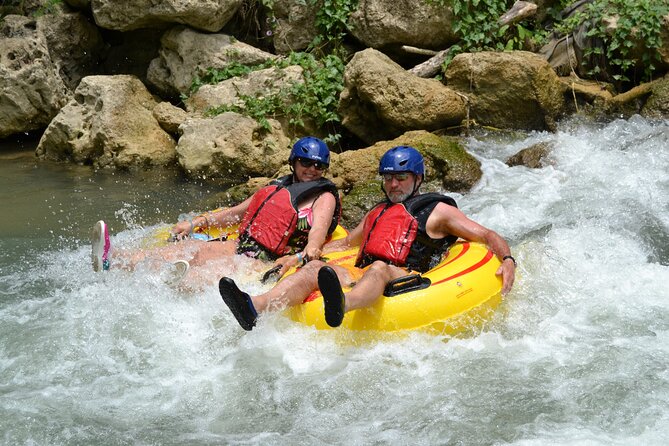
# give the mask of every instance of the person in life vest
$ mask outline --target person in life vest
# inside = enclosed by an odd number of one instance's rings
[[[190,260],[178,260],[176,265],[182,264],[182,276],[190,267],[203,265],[209,261],[236,254],[241,254],[257,259],[273,262],[279,268],[278,275],[282,274],[292,266],[320,257],[323,245],[338,224],[340,213],[339,197],[335,184],[322,177],[330,162],[330,152],[325,142],[309,135],[298,140],[293,146],[288,160],[293,173],[273,181],[236,206],[200,215],[192,219],[178,222],[171,230],[172,238],[184,241],[152,252],[135,252],[130,262],[134,264],[156,254],[166,260],[174,261],[190,254]],[[195,226],[203,230],[215,227],[223,228],[239,223],[239,237],[234,240],[201,240],[191,237]],[[107,244],[106,228],[101,228],[98,239],[93,241],[93,261],[95,266],[96,255],[95,250],[97,240],[100,253]],[[105,259],[99,259],[98,264],[103,265]]]
[[[459,238],[487,244],[502,263],[496,273],[502,277],[504,295],[512,289],[515,275],[515,261],[505,240],[497,233],[471,220],[458,209],[454,200],[440,194],[420,194],[419,189],[425,174],[423,157],[415,148],[400,145],[387,151],[380,160],[379,169],[386,200],[372,208],[357,227],[345,238],[326,243],[324,253],[360,247],[355,267],[330,266],[319,260],[310,262],[294,274],[286,278],[265,294],[252,297],[241,291],[231,279],[224,277],[218,282],[221,296],[243,328],[249,331],[255,325],[258,313],[270,309],[299,304],[318,287],[323,295],[326,321],[332,327],[340,326],[345,312],[372,305],[382,294],[387,283],[413,271],[424,272],[437,265],[443,253]],[[354,287],[345,295],[341,289],[346,286]]]

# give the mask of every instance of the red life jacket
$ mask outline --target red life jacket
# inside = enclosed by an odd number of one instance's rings
[[[298,215],[298,204],[305,198],[317,192],[331,192],[335,197],[337,205],[327,234],[331,234],[335,229],[338,223],[341,209],[338,192],[335,185],[330,181],[322,178],[314,181],[292,183],[292,175],[281,178],[261,189],[254,194],[239,226],[240,239],[251,239],[271,253],[277,256],[286,255],[290,250],[287,244],[296,230]]]
[[[365,220],[363,232],[363,244],[360,249],[355,265],[362,268],[376,260],[381,260],[394,265],[404,267],[421,272],[425,272],[438,264],[444,251],[458,238],[450,235],[441,239],[433,239],[428,236],[426,229],[427,220],[438,203],[442,202],[457,207],[456,203],[452,198],[436,193],[430,193],[414,196],[401,203],[383,202],[372,209]]]

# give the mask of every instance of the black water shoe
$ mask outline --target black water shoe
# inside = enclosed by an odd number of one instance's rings
[[[249,295],[243,292],[238,288],[233,280],[227,277],[222,277],[219,282],[219,291],[223,300],[229,308],[242,328],[247,331],[251,331],[256,324],[257,316],[257,312],[254,307]]]
[[[332,327],[337,327],[341,325],[344,315],[345,297],[335,270],[328,266],[323,266],[318,273],[318,283],[322,296],[323,294],[325,319],[328,325]]]

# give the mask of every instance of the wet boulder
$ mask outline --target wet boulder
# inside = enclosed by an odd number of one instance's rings
[[[343,125],[362,140],[370,144],[382,140],[395,138],[410,130],[435,130],[460,124],[466,115],[465,102],[462,96],[445,86],[437,80],[421,78],[410,73],[394,62],[389,57],[374,49],[367,49],[357,53],[346,66],[344,78],[344,89],[340,96],[339,110]]]
[[[50,55],[48,46],[37,29],[37,21],[22,16],[8,15],[0,23],[0,139],[16,133],[43,129],[67,102],[71,93],[59,73],[59,68]]]
[[[565,110],[565,89],[552,67],[543,57],[533,53],[522,51],[512,52],[488,52],[466,53],[457,55],[449,65],[446,71],[446,84],[469,98],[470,118],[482,125],[510,129],[537,130],[555,130],[557,120]]]
[[[144,0],[125,1],[117,0],[91,0],[91,9],[96,22],[100,27],[112,30],[129,31],[142,28],[163,27],[170,24],[183,24],[198,29],[211,32],[217,32],[231,19],[242,4],[242,0],[164,0],[160,1]]]
[[[349,18],[350,32],[354,36],[367,47],[379,49],[402,45],[441,50],[455,43],[458,39],[453,30],[453,22],[454,18],[451,8],[424,1],[406,0],[360,0],[356,9]]]
[[[553,147],[547,143],[538,143],[521,150],[507,159],[506,164],[512,167],[521,165],[530,168],[540,168],[548,165],[547,158]]]
[[[157,103],[142,83],[135,76],[119,75],[117,76],[90,76],[83,79],[75,91],[74,98],[60,111],[47,128],[40,141],[36,151],[38,157],[54,160],[96,165],[100,167],[114,167],[121,168],[163,166],[173,163],[176,157],[175,140],[162,129],[152,113]]]
[[[243,182],[254,176],[271,176],[287,161],[289,154],[290,139],[284,134],[278,121],[269,119],[271,130],[265,130],[252,118],[231,112],[227,112],[211,118],[191,118],[180,126],[182,133],[177,148],[179,163],[188,175],[194,177],[205,177],[223,184],[231,184]]]
[[[209,68],[222,69],[232,62],[237,62],[247,65],[254,65],[276,58],[276,56],[262,51],[225,34],[210,34],[198,32],[182,26],[177,26],[165,32],[161,39],[161,45],[158,57],[152,60],[148,70],[147,77],[148,81],[157,91],[162,96],[167,98],[189,93],[196,77],[204,74]]]

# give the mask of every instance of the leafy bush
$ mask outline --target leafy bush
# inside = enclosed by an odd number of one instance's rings
[[[348,33],[349,26],[348,21],[350,14],[358,7],[358,0],[309,0],[312,5],[322,1],[322,5],[316,14],[315,24],[319,33],[309,47],[313,49],[319,49],[325,52],[330,52],[334,54],[341,55],[341,49],[344,39]]]
[[[229,78],[245,74],[253,71],[273,67],[284,68],[291,65],[300,65],[303,69],[304,83],[295,82],[273,94],[252,96],[240,95],[243,105],[224,105],[207,110],[207,115],[212,116],[229,111],[240,113],[254,118],[265,129],[270,130],[269,118],[287,117],[290,124],[299,127],[303,126],[306,118],[313,119],[319,127],[333,129],[340,120],[337,112],[338,98],[343,86],[344,62],[336,55],[328,55],[319,60],[309,53],[291,53],[287,58],[252,66],[246,66],[233,62],[222,70],[210,69],[193,83],[193,91],[206,83],[217,83]],[[334,132],[325,137],[328,142],[333,142],[339,139],[339,135]]]
[[[57,6],[63,3],[63,0],[47,0],[42,6],[33,13],[33,17],[39,17],[48,14],[54,14],[58,12]]]
[[[303,69],[304,83],[295,82],[273,94],[252,96],[240,95],[240,99],[243,105],[227,105],[216,107],[207,111],[210,116],[229,111],[237,112],[254,118],[264,128],[270,130],[268,118],[286,117],[292,126],[303,127],[307,118],[314,120],[317,125],[328,129],[329,135],[325,138],[327,142],[336,142],[340,137],[337,128],[340,121],[337,111],[339,95],[343,88],[344,61],[342,48],[344,39],[348,33],[348,17],[357,8],[358,0],[308,0],[312,5],[319,4],[319,8],[314,22],[319,33],[310,45],[308,52],[291,53],[288,57],[251,66],[233,62],[222,69],[209,68],[194,79],[191,86],[191,94],[204,84],[215,84],[230,78],[245,75],[253,71],[274,67],[283,68],[292,65],[300,65]],[[250,11],[262,7],[269,18],[269,22],[273,23],[273,0],[247,0],[245,8]]]
[[[525,49],[528,41],[540,39],[545,34],[542,30],[539,34],[522,22],[514,24],[500,26],[497,20],[513,5],[514,1],[502,0],[423,0],[427,3],[451,8],[454,15],[453,30],[460,39],[458,43],[452,46],[444,63],[444,69],[457,54],[465,52],[494,51],[505,51]]]
[[[563,34],[572,33],[585,24],[589,29],[587,36],[601,40],[603,47],[593,46],[585,50],[585,58],[601,55],[605,56],[613,79],[619,81],[630,81],[629,75],[634,73],[637,66],[643,66],[643,80],[650,80],[659,60],[658,48],[662,45],[660,38],[663,17],[669,14],[669,0],[594,0],[585,5],[581,11],[563,19],[557,12],[575,3],[573,0],[563,0],[548,10],[548,15],[553,21],[552,28]],[[511,25],[498,26],[497,19],[513,5],[514,1],[496,0],[423,0],[429,3],[452,8],[455,17],[454,30],[460,38],[459,42],[451,48],[445,67],[458,53],[488,50],[497,51],[527,49],[545,43],[549,32],[542,25],[531,20]],[[605,68],[595,65],[588,71],[591,76],[598,77]],[[608,26],[613,20],[616,26]]]
[[[630,81],[629,76],[634,74],[639,63],[643,68],[642,80],[650,80],[657,67],[656,64],[660,59],[658,51],[662,44],[660,36],[663,17],[669,14],[669,2],[653,0],[595,0],[589,4],[568,23],[565,31],[572,31],[586,22],[589,28],[587,36],[601,39],[604,43],[604,49],[596,47],[586,49],[585,55],[604,55],[609,66],[613,70],[612,78],[617,81]],[[597,76],[601,71],[601,67],[595,66],[590,71],[590,75]]]

